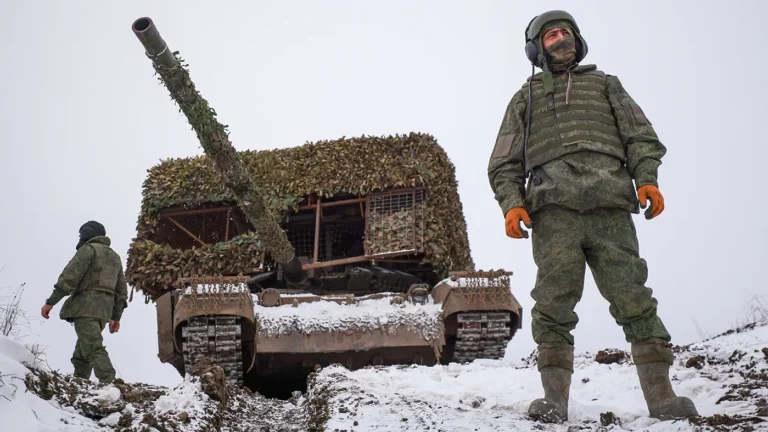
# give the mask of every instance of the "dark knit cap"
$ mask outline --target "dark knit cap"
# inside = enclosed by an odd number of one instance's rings
[[[78,249],[93,237],[106,235],[106,231],[103,225],[96,221],[88,221],[79,228],[80,239],[76,247]]]

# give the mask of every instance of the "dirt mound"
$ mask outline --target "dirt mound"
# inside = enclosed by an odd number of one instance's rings
[[[219,402],[223,408],[227,405],[229,398],[229,390],[227,381],[223,369],[219,366],[213,365],[214,359],[207,357],[191,367],[188,373],[193,376],[199,377],[202,389],[204,393],[214,400]]]
[[[716,430],[728,430],[751,431],[756,431],[755,426],[754,425],[766,423],[766,420],[755,416],[744,416],[738,415],[730,416],[726,414],[717,414],[709,417],[691,418],[690,422],[698,426],[708,426],[716,428]]]
[[[123,431],[157,430],[161,432],[224,431],[257,432],[293,432],[306,430],[306,400],[298,396],[289,401],[269,400],[257,394],[233,386],[224,379],[223,369],[201,362],[192,370],[183,383],[171,389],[143,384],[126,383],[119,379],[110,385],[105,385],[63,374],[32,369],[25,382],[27,389],[44,399],[53,401],[65,409],[71,407],[82,415],[95,421],[106,430]]]
[[[101,426],[110,427],[117,431],[137,431],[151,427],[163,432],[208,430],[203,426],[215,420],[216,405],[197,389],[201,385],[195,380],[186,381],[181,387],[170,389],[143,384],[129,384],[119,379],[108,385],[101,384],[52,371],[50,372],[32,369],[25,382],[28,390],[47,400],[52,400],[64,408],[71,407],[82,415],[95,421]],[[196,398],[201,403],[194,403]]]
[[[630,357],[630,355],[624,351],[616,349],[606,349],[598,352],[595,358],[595,362],[602,364],[608,364],[625,363]]]

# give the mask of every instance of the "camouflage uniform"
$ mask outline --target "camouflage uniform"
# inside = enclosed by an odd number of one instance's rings
[[[610,313],[623,330],[631,348],[642,390],[651,416],[664,419],[698,415],[691,399],[675,396],[667,373],[674,357],[669,347],[670,336],[657,313],[657,302],[646,285],[647,265],[640,256],[632,213],[639,213],[639,200],[634,188],[653,196],[654,216],[663,210],[663,198],[658,191],[657,171],[666,150],[642,110],[626,91],[617,77],[606,74],[593,65],[578,65],[588,51],[574,19],[565,11],[549,11],[533,19],[526,31],[526,54],[533,64],[542,69],[515,93],[506,110],[488,166],[490,185],[505,217],[508,235],[519,238],[516,224],[531,217],[533,258],[538,268],[536,283],[531,293],[535,303],[531,313],[533,338],[538,345],[538,365],[545,396],[531,402],[527,415],[539,420],[557,422],[567,419],[570,383],[573,370],[574,339],[571,333],[578,321],[574,308],[582,296],[586,264],[590,269],[602,296],[608,300]],[[552,37],[545,50],[543,37],[550,28]],[[652,207],[646,211],[646,218],[652,218]]]
[[[657,185],[657,169],[666,150],[656,135],[651,124],[615,76],[601,74],[593,65],[571,68],[569,77],[566,73],[554,75],[555,107],[564,107],[569,78],[573,94],[569,98],[569,106],[576,114],[561,113],[560,125],[575,128],[571,136],[592,124],[579,115],[581,108],[598,104],[589,93],[578,85],[580,77],[585,76],[584,84],[603,79],[606,93],[603,109],[614,117],[618,136],[626,150],[622,158],[605,151],[590,149],[578,150],[579,141],[570,146],[573,150],[533,168],[540,182],[525,187],[525,158],[523,154],[523,134],[526,110],[527,83],[513,96],[503,120],[488,170],[492,188],[504,214],[511,208],[524,206],[531,216],[534,230],[532,236],[534,260],[538,267],[537,282],[531,294],[536,303],[532,311],[533,339],[538,343],[575,343],[571,332],[578,321],[574,309],[582,294],[586,264],[590,267],[600,292],[610,302],[610,311],[617,323],[623,327],[627,341],[633,342],[655,337],[670,341],[670,336],[656,313],[657,302],[652,296],[652,290],[644,285],[647,277],[646,263],[639,255],[636,233],[630,213],[639,213],[639,205],[632,179],[638,187],[648,184]],[[538,131],[534,122],[530,136],[535,139]],[[542,80],[537,73],[534,83]],[[534,93],[534,110],[538,104]],[[591,138],[588,130],[584,137]]]
[[[62,272],[46,304],[55,305],[65,296],[70,296],[64,303],[59,314],[60,318],[73,324],[78,338],[71,361],[74,367],[74,375],[86,379],[90,378],[91,372],[95,371],[96,377],[102,382],[112,382],[115,377],[115,371],[103,343],[102,332],[110,320],[119,321],[127,304],[127,285],[125,280],[120,257],[110,248],[111,240],[105,236],[95,236],[84,242]]]

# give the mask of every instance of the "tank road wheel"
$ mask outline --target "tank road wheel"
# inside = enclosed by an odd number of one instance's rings
[[[215,365],[222,367],[227,380],[238,387],[243,385],[243,369],[241,331],[241,318],[237,316],[200,316],[190,318],[182,328],[182,347],[185,370],[187,370],[205,357],[213,357]]]
[[[503,357],[508,343],[512,336],[510,311],[481,311],[479,312],[458,312],[457,317],[458,327],[453,358],[457,363],[471,362],[476,359],[499,359]]]

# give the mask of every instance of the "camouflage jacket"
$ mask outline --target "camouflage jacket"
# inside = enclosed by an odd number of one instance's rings
[[[47,303],[54,305],[66,296],[70,296],[64,303],[59,314],[61,319],[69,321],[73,318],[88,317],[104,320],[120,320],[124,309],[127,307],[127,285],[125,280],[120,257],[110,247],[111,241],[107,236],[97,236],[89,240],[78,250],[62,272]]]
[[[572,117],[590,118],[599,107],[610,115],[615,123],[614,132],[623,145],[624,160],[603,152],[591,151],[574,144],[570,153],[561,155],[535,168],[534,172],[541,181],[538,185],[526,181],[524,141],[528,87],[527,82],[513,96],[506,110],[488,166],[488,175],[491,187],[503,213],[514,207],[525,207],[530,214],[551,203],[580,211],[610,207],[619,208],[639,214],[639,204],[635,189],[647,184],[657,185],[657,171],[666,149],[659,140],[652,126],[640,108],[623,87],[617,77],[602,73],[593,65],[584,65],[571,70],[573,74],[592,74],[584,88],[599,89],[594,91],[577,89],[575,80],[573,89],[565,73],[554,75],[555,105],[554,123],[562,123],[560,136],[572,139],[581,123],[586,130],[594,121],[564,121],[560,113],[566,100],[565,92],[570,91]],[[547,110],[546,102],[534,101],[534,112]],[[583,109],[579,111],[572,109],[581,99]],[[595,83],[595,76],[604,76],[603,82]],[[534,82],[541,81],[540,73],[534,77]]]

